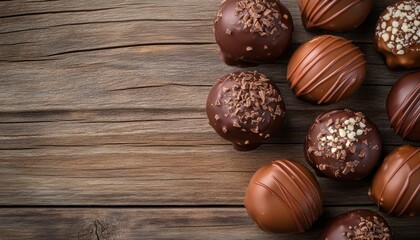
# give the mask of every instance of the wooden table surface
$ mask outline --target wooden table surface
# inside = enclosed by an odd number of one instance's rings
[[[392,0],[375,1],[375,7],[366,23],[358,30],[338,34],[354,41],[366,55],[368,66],[367,79],[361,88],[349,99],[332,106],[315,106],[295,98],[285,80],[287,59],[298,45],[320,33],[306,31],[302,25],[296,0],[283,1],[292,13],[295,25],[294,37],[291,50],[277,62],[253,68],[267,75],[277,83],[283,94],[287,108],[286,122],[282,132],[254,152],[236,152],[227,141],[220,139],[207,123],[204,100],[216,79],[238,69],[226,65],[219,59],[212,31],[212,20],[218,8],[219,0],[179,0],[167,1],[145,0],[95,1],[73,0],[37,1],[13,0],[0,2],[0,239],[283,239],[316,239],[327,220],[333,216],[357,208],[377,209],[367,196],[370,179],[352,183],[339,183],[323,178],[318,178],[323,192],[325,213],[310,231],[303,234],[271,235],[259,230],[248,216],[243,206],[244,193],[250,177],[261,166],[277,159],[288,158],[306,164],[303,153],[303,140],[308,126],[317,115],[328,109],[346,107],[362,111],[378,125],[384,144],[384,155],[405,142],[392,133],[385,110],[385,99],[391,87],[406,71],[389,71],[372,46],[372,37],[378,15]],[[398,239],[419,239],[420,225],[418,218],[395,218],[386,216]]]

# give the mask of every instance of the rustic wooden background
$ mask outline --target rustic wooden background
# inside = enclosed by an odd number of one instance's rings
[[[281,134],[255,151],[246,153],[234,151],[229,143],[219,138],[207,122],[204,102],[215,79],[238,69],[224,65],[218,56],[212,32],[212,20],[218,8],[219,0],[179,0],[167,1],[145,0],[95,1],[73,0],[2,0],[0,7],[0,239],[312,239],[316,239],[322,227],[330,217],[357,208],[376,209],[367,195],[370,179],[355,183],[338,183],[318,177],[325,201],[325,214],[312,230],[304,234],[272,235],[260,231],[248,217],[243,206],[244,193],[249,180],[256,169],[276,159],[289,158],[305,164],[302,144],[308,125],[320,113],[331,108],[348,107],[362,111],[378,125],[383,138],[385,154],[404,142],[391,131],[385,111],[385,99],[393,83],[407,71],[389,71],[371,45],[376,20],[380,13],[392,0],[376,1],[374,10],[365,24],[356,31],[338,34],[354,41],[366,55],[368,63],[368,76],[360,90],[349,99],[333,106],[315,106],[294,98],[285,80],[287,60],[297,45],[320,33],[308,33],[302,26],[296,0],[283,1],[292,13],[296,28],[292,48],[278,63],[266,64],[256,68],[276,82],[282,91],[287,107],[286,124]],[[418,239],[420,228],[418,219],[387,217],[398,239]]]

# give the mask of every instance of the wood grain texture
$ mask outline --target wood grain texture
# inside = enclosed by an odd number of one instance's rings
[[[258,229],[248,216],[244,208],[158,208],[136,209],[128,208],[108,209],[98,208],[92,209],[44,208],[30,209],[26,208],[18,209],[2,209],[0,217],[3,221],[0,225],[0,233],[4,239],[16,240],[37,239],[48,239],[107,240],[126,239],[215,239],[273,239],[291,240],[295,239],[308,240],[317,239],[324,224],[331,218],[354,208],[344,207],[327,208],[324,214],[311,230],[303,234],[276,235],[268,234]],[[413,240],[420,234],[420,230],[417,223],[406,218],[391,218],[384,216],[397,237],[396,239]],[[363,209],[376,209],[363,207]]]
[[[218,7],[219,0],[176,0],[172,1],[136,0],[110,1],[14,0],[0,2],[0,207],[0,238],[9,239],[259,239],[315,239],[328,217],[359,207],[371,207],[372,203],[367,196],[370,179],[355,183],[345,184],[319,178],[326,206],[326,215],[308,234],[275,236],[266,234],[258,230],[247,216],[242,206],[244,191],[251,176],[259,167],[276,159],[289,158],[305,164],[302,142],[309,125],[317,115],[328,109],[347,107],[362,111],[378,125],[384,144],[384,155],[399,145],[407,143],[393,133],[385,112],[385,98],[395,81],[409,71],[390,71],[384,66],[381,58],[373,49],[372,42],[373,30],[380,12],[393,0],[375,1],[374,9],[364,25],[355,31],[337,34],[354,41],[366,55],[368,70],[366,82],[351,98],[332,106],[315,106],[295,98],[285,79],[287,60],[299,44],[321,33],[306,31],[302,26],[296,0],[284,1],[294,18],[295,30],[292,46],[279,61],[253,68],[269,76],[281,89],[287,108],[286,120],[282,131],[256,151],[244,153],[234,151],[229,143],[219,138],[208,124],[205,112],[205,100],[210,89],[217,78],[239,69],[227,66],[219,59],[212,32],[212,20]],[[415,220],[388,218],[399,239],[413,239],[420,234]],[[106,208],[89,208],[89,206],[101,206]]]

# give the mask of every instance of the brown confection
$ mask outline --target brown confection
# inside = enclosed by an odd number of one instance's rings
[[[376,165],[380,157],[382,148],[380,136],[376,127],[373,123],[360,112],[355,112],[348,109],[327,111],[318,116],[309,129],[306,138],[304,146],[305,156],[308,162],[316,171],[319,175],[342,181],[358,180],[368,176]]]
[[[412,73],[405,76],[398,80],[391,90],[387,99],[386,107],[391,126],[397,134],[408,140],[420,141],[420,71],[418,72]]]
[[[251,150],[257,148],[262,142],[278,132],[285,114],[285,107],[279,90],[275,84],[262,74],[248,71],[249,72],[236,72],[225,76],[218,80],[211,90],[207,100],[206,106],[209,123],[216,131],[220,136],[232,142],[236,150]]]
[[[242,67],[253,66],[263,62],[273,61],[279,58],[291,41],[293,29],[294,29],[292,18],[288,10],[283,4],[276,0],[226,0],[221,5],[214,22],[214,32],[216,41],[220,48],[220,56],[226,64]]]
[[[369,193],[370,198],[378,205],[380,209],[392,215],[399,216],[403,215],[416,216],[420,211],[420,197],[419,193],[420,187],[420,149],[409,145],[405,145],[397,148],[387,156],[374,177]]]
[[[249,215],[262,230],[275,233],[280,233],[303,232],[311,227],[314,222],[321,216],[323,211],[322,200],[319,184],[313,175],[307,168],[300,164],[289,160],[278,160],[261,168],[256,172],[250,181],[246,193],[244,204]]]
[[[347,98],[356,91],[365,79],[366,69],[366,62],[363,54],[358,47],[343,38],[329,35],[324,35],[312,39],[299,47],[292,56],[287,67],[287,78],[291,88],[295,94],[317,104],[327,104],[336,103],[343,99]]]
[[[377,23],[374,44],[377,51],[384,55],[388,67],[392,69],[401,68],[413,69],[420,68],[420,1],[416,0],[400,0],[388,6],[384,12],[381,15]]]
[[[307,29],[318,29],[332,31],[345,31],[354,29],[361,25],[370,12],[373,6],[373,0],[299,0],[299,6],[303,23]]]
[[[392,232],[388,224],[384,218],[380,215],[370,210],[364,209],[360,209],[358,210],[354,210],[340,215],[331,220],[323,230],[320,239],[323,240],[392,240],[393,236]]]

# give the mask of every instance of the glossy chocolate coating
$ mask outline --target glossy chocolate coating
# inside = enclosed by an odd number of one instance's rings
[[[340,109],[326,112],[318,116],[309,129],[305,141],[304,148],[306,160],[316,171],[321,176],[325,176],[336,180],[345,181],[358,180],[368,176],[376,165],[380,157],[382,148],[380,136],[376,127],[373,123],[360,112],[355,112],[348,109]]]
[[[289,44],[291,40],[294,28],[292,18],[287,8],[281,2],[274,0],[226,0],[221,5],[214,22],[214,32],[216,41],[220,49],[219,53],[221,57],[226,64],[242,67],[253,66],[259,63],[267,62],[276,60],[282,54]]]
[[[347,98],[358,89],[365,79],[366,69],[366,62],[363,54],[358,47],[343,38],[329,35],[322,35],[311,40],[301,45],[292,56],[287,67],[287,78],[291,88],[296,95],[318,104],[327,104],[336,103],[343,99]]]
[[[391,69],[401,68],[412,69],[420,68],[420,1],[416,0],[400,0],[388,6],[381,15],[378,21],[376,28],[374,43],[375,49],[385,56],[387,66]]]
[[[232,142],[236,150],[252,150],[258,147],[262,142],[278,132],[285,114],[285,108],[280,91],[275,84],[262,74],[255,72],[236,72],[227,75],[218,80],[211,90],[207,100],[206,106],[209,123],[216,131],[220,136]]]
[[[397,134],[408,140],[420,141],[420,71],[409,74],[403,77],[392,87],[387,99],[386,107],[391,126]]]
[[[340,215],[331,220],[323,230],[320,239],[323,240],[357,240],[368,239],[375,240],[373,239],[384,240],[392,240],[393,236],[392,232],[388,224],[384,218],[380,215],[370,210],[364,209],[360,209],[358,210],[354,210]]]
[[[397,216],[405,215],[412,216],[416,216],[420,211],[420,157],[420,149],[409,145],[405,145],[397,148],[387,156],[374,177],[371,187],[368,193],[370,197],[381,209],[389,214]]]
[[[262,230],[277,233],[303,232],[311,227],[314,222],[321,216],[323,212],[322,199],[319,184],[313,175],[307,168],[300,164],[289,160],[278,160],[261,168],[256,172],[250,181],[246,193],[244,204],[249,215]]]
[[[354,29],[361,25],[369,14],[373,6],[373,0],[299,0],[299,7],[301,12],[301,16],[304,26],[308,29],[318,29],[332,31],[345,31]]]

